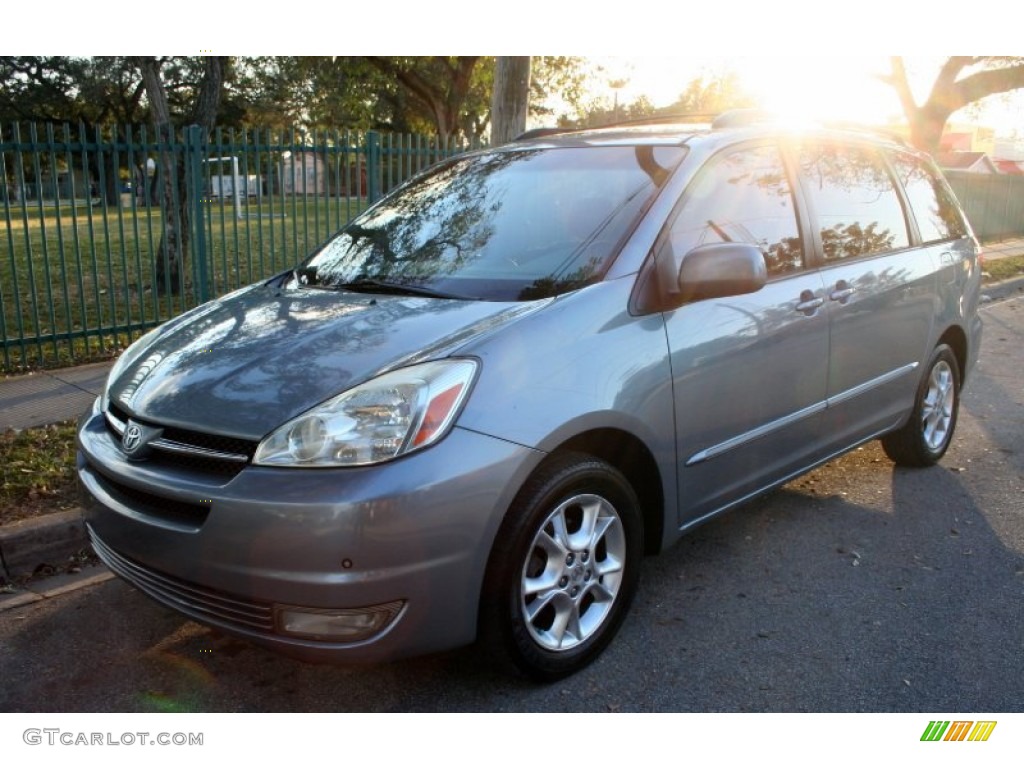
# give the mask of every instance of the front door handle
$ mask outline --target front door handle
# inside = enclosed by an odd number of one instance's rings
[[[800,295],[800,301],[796,306],[796,311],[808,316],[813,315],[824,303],[824,299],[820,297],[815,296],[813,292],[809,290],[803,290]]]
[[[840,280],[833,291],[829,295],[830,300],[844,303],[855,293],[855,288],[846,281],[844,280]]]

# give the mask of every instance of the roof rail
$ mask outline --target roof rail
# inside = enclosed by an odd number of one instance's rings
[[[524,131],[514,137],[512,141],[522,141],[552,135],[560,134],[576,130],[572,128],[548,127],[540,127]]]
[[[778,122],[778,115],[761,109],[750,108],[728,110],[717,115],[712,122],[712,130],[740,127],[762,123]]]
[[[736,109],[727,111],[719,115],[712,123],[712,129],[720,129],[740,127],[759,124],[785,122],[785,117],[778,114],[758,109]],[[885,138],[908,147],[912,146],[906,137],[898,132],[889,128],[872,126],[850,121],[807,121],[811,125],[816,125],[824,128],[869,134]]]
[[[620,120],[593,126],[540,127],[528,130],[516,136],[512,141],[517,141],[538,138],[546,136],[583,131],[632,126],[687,123],[709,123],[716,117],[716,113],[703,113],[683,112]]]
[[[887,138],[906,147],[914,148],[907,137],[897,131],[890,128],[872,126],[850,121],[827,121],[822,124],[823,127],[854,132],[866,133]]]
[[[655,115],[616,121],[599,126],[595,128],[624,127],[635,125],[667,124],[688,123],[708,123],[716,117],[716,113],[680,112]]]
[[[690,123],[694,122],[709,123],[713,130],[744,127],[761,124],[778,124],[785,123],[785,117],[777,113],[755,108],[731,109],[721,113],[679,113],[658,115],[612,122],[600,126],[582,127],[544,127],[528,130],[515,137],[514,141],[520,141],[553,135],[608,128],[648,125]],[[906,136],[890,128],[867,125],[851,121],[808,121],[808,125],[813,125],[823,128],[868,134],[885,138],[909,148],[914,148]]]

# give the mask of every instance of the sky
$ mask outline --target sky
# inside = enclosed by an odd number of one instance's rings
[[[595,91],[611,101],[613,91],[607,83],[615,80],[628,82],[619,92],[619,103],[626,104],[644,94],[657,106],[664,106],[673,102],[689,82],[697,77],[735,73],[743,87],[756,97],[765,109],[799,119],[845,120],[880,125],[902,120],[902,110],[894,90],[878,78],[889,71],[889,56],[821,56],[811,57],[734,56],[730,57],[594,57],[607,76],[595,79]],[[997,135],[1010,136],[1016,129],[1024,138],[1024,92],[1009,97],[992,97],[973,113],[959,113],[952,121],[983,124],[996,129]],[[906,59],[916,98],[923,102],[944,57],[919,56]]]
[[[919,100],[942,59],[951,54],[1024,54],[1019,24],[999,22],[1020,18],[1011,4],[996,2],[976,11],[959,0],[931,0],[925,5],[887,0],[859,0],[851,4],[814,4],[801,0],[720,0],[668,3],[658,0],[529,3],[447,0],[432,6],[419,0],[392,0],[381,6],[322,5],[309,9],[280,5],[241,15],[237,4],[180,0],[155,23],[126,0],[107,0],[102,16],[88,14],[67,25],[40,25],[36,6],[23,3],[5,9],[5,27],[19,32],[7,45],[22,47],[18,53],[80,55],[157,53],[247,55],[467,55],[571,55],[621,63],[630,82],[619,98],[627,102],[644,91],[657,106],[672,102],[687,83],[702,72],[731,67],[770,109],[804,116],[880,123],[902,114],[894,94],[873,76],[888,70],[888,56],[901,55],[920,65]],[[1024,136],[1024,93],[1009,104],[989,104],[981,118],[1003,135],[1016,129]]]

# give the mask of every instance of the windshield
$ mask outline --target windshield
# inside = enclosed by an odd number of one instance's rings
[[[361,215],[294,271],[291,286],[311,286],[508,301],[546,298],[599,280],[644,206],[685,154],[682,147],[613,146],[507,150],[464,156],[444,164],[418,178]]]

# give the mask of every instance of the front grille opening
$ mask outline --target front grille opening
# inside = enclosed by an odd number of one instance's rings
[[[96,480],[109,495],[124,506],[157,519],[178,525],[198,529],[205,523],[210,510],[209,504],[189,503],[164,497],[140,490],[113,480],[99,473],[95,473]]]

